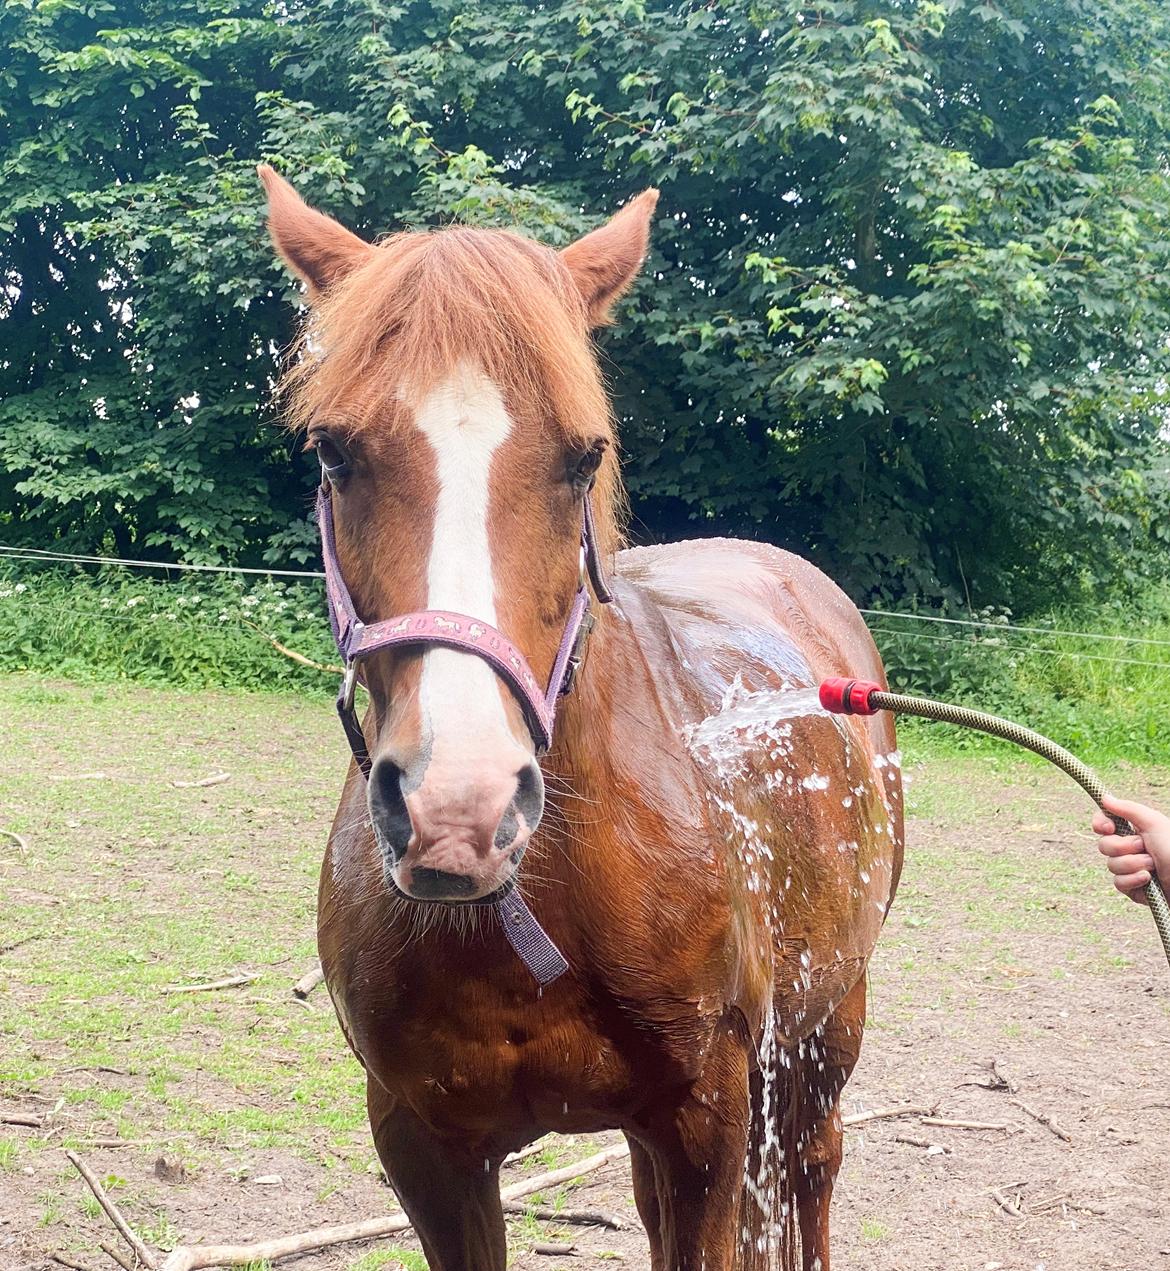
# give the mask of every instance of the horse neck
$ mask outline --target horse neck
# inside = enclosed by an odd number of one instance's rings
[[[652,715],[653,678],[632,623],[619,613],[605,611],[591,635],[587,655],[572,695],[562,701],[556,729],[556,739],[547,768],[550,801],[560,808],[577,847],[590,848],[603,837],[607,861],[624,850],[610,830],[615,814],[614,800],[635,801],[648,774],[638,773],[639,739],[635,731],[623,738],[623,721]],[[567,861],[569,879],[577,873]]]

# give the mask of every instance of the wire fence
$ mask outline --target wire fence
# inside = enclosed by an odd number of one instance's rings
[[[963,632],[971,632],[969,647],[1032,656],[1048,656],[1170,670],[1170,662],[1105,654],[1096,654],[1011,640],[997,641],[991,637],[1008,634],[1107,642],[1112,644],[1170,649],[1169,639],[1016,624],[988,619],[956,618],[905,611],[865,608],[858,610],[868,621],[872,631],[883,638],[907,639],[952,645]],[[115,568],[322,581],[326,575],[320,570],[253,567],[147,560],[36,549],[0,544],[0,560],[63,566]],[[880,625],[884,621],[933,624],[958,629],[953,637]],[[141,624],[149,616],[101,611],[101,620]],[[61,606],[21,594],[0,599],[19,599],[22,605],[53,610]],[[181,616],[182,621],[199,626],[216,626],[229,619],[205,620],[188,609]],[[252,623],[239,618],[238,626],[250,628],[272,643],[274,638]],[[163,620],[180,621],[180,614],[163,616]]]

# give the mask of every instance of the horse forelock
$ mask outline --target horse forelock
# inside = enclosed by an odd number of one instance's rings
[[[400,233],[382,241],[368,259],[314,303],[281,383],[289,425],[298,430],[320,420],[343,426],[351,435],[410,427],[418,404],[461,365],[477,366],[521,414],[559,431],[567,445],[591,445],[599,437],[614,440],[613,417],[588,330],[585,307],[569,273],[553,250],[511,232],[456,226],[434,231]],[[608,553],[620,547],[624,505],[615,444],[610,444],[598,475],[593,507],[601,549]]]

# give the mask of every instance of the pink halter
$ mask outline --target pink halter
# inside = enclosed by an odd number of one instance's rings
[[[357,763],[367,778],[372,767],[369,752],[353,703],[359,663],[377,651],[398,646],[428,644],[445,646],[482,657],[513,690],[523,709],[539,755],[547,751],[551,743],[558,697],[571,691],[592,624],[586,572],[600,603],[612,601],[597,548],[589,497],[585,495],[581,543],[581,580],[571,608],[546,688],[542,689],[521,651],[491,624],[460,614],[434,610],[415,611],[367,625],[359,619],[340,570],[334,534],[331,491],[326,480],[321,482],[317,502],[330,622],[336,643],[347,667],[336,706]]]

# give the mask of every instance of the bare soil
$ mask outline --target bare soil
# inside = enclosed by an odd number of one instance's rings
[[[0,1117],[42,1116],[41,1129],[0,1124],[0,1268],[57,1268],[55,1252],[94,1270],[115,1266],[97,1245],[117,1238],[64,1158],[65,1145],[80,1150],[145,1237],[157,1245],[257,1238],[389,1212],[394,1198],[378,1176],[362,1115],[360,1071],[346,1053],[323,990],[298,1006],[289,990],[313,959],[314,874],[344,759],[325,706],[280,698],[88,688],[16,678],[0,682],[5,727],[0,749],[0,827],[24,836],[29,850],[0,835]],[[1031,762],[985,755],[916,758],[911,750],[909,849],[902,891],[872,966],[870,1021],[860,1064],[843,1100],[846,1115],[904,1102],[937,1106],[938,1117],[1006,1126],[983,1131],[925,1125],[921,1116],[873,1121],[852,1129],[833,1207],[834,1271],[1170,1271],[1170,980],[1148,915],[1112,894],[1094,851],[1085,799],[1060,774]],[[617,1212],[629,1225],[621,1232],[520,1219],[510,1222],[512,1266],[549,1271],[607,1258],[649,1267],[623,1162],[542,1201]],[[290,1271],[420,1264],[410,1235],[373,1245],[352,1245],[279,1263]],[[547,1154],[509,1169],[509,1180],[588,1155],[606,1137],[550,1141]],[[1170,803],[1170,768],[1116,773],[1114,786],[1155,802]],[[169,995],[162,988],[238,972],[256,977],[248,985],[212,993]],[[536,1255],[536,1241],[572,1242],[576,1257]],[[215,786],[175,787],[225,770],[231,779]]]

